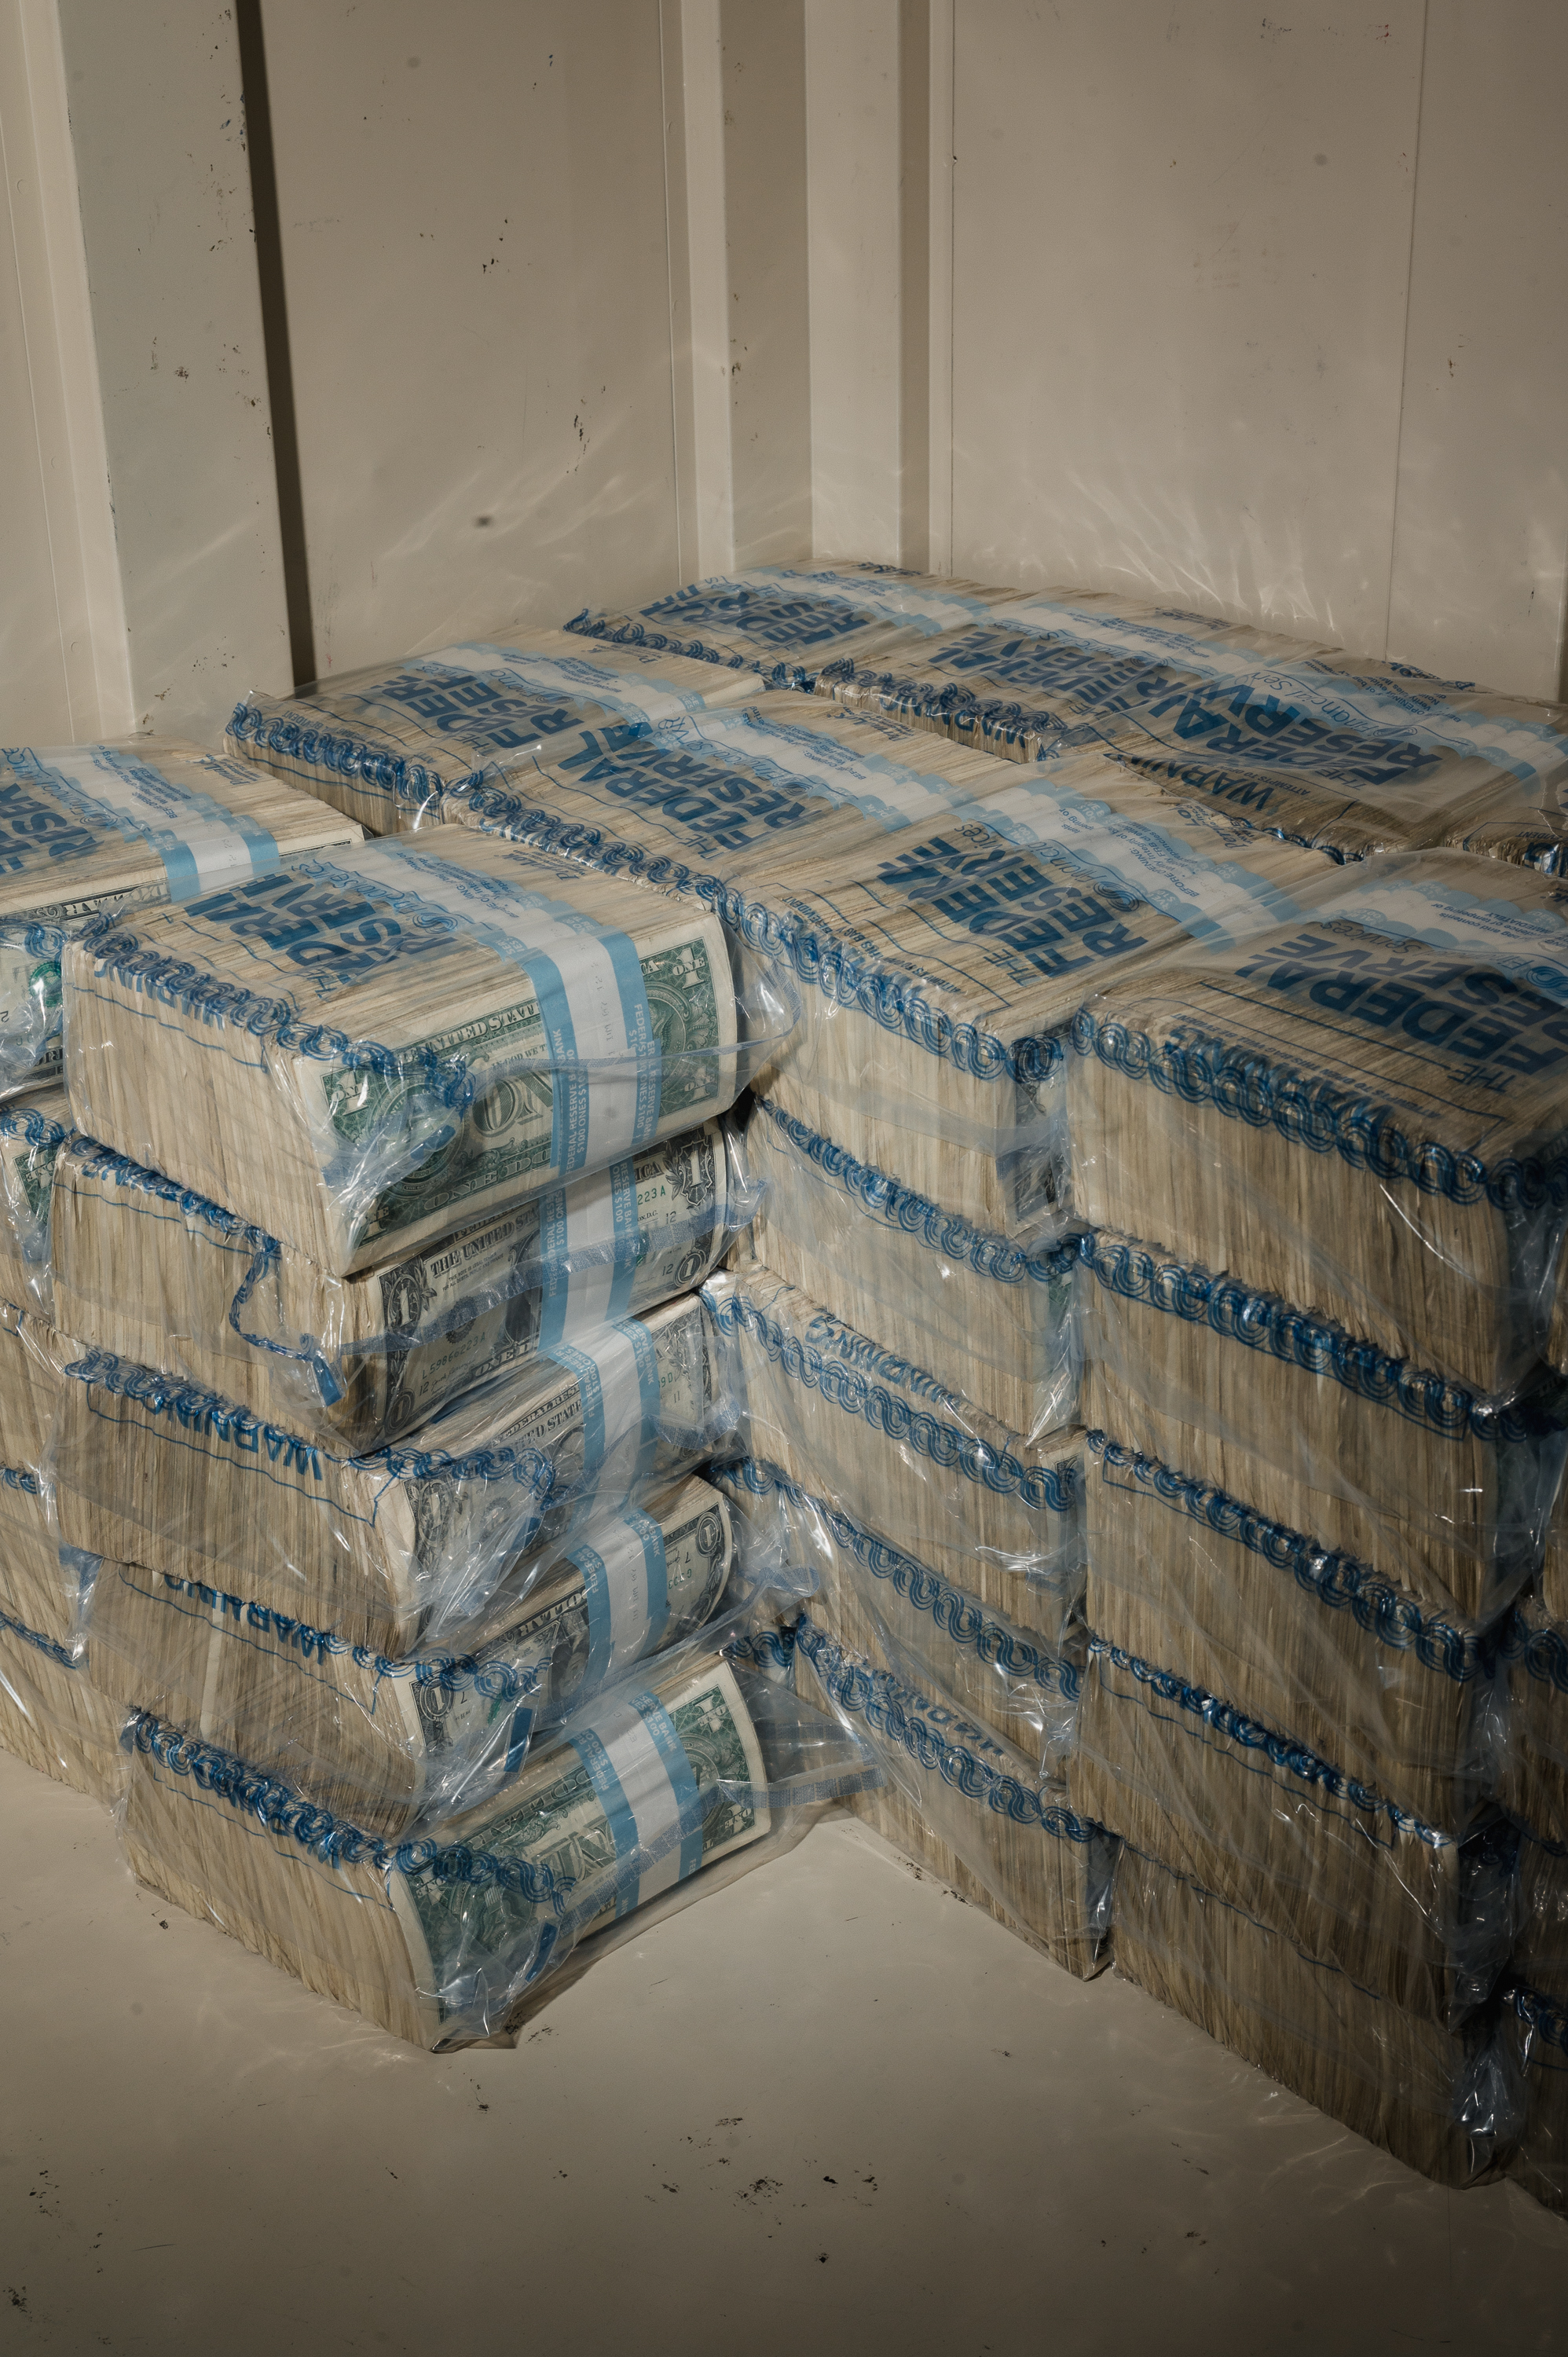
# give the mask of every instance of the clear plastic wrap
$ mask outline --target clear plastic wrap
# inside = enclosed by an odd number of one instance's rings
[[[46,1459],[61,1396],[61,1371],[68,1359],[79,1355],[79,1346],[37,1314],[0,1301],[0,1467],[15,1474],[40,1475]]]
[[[274,872],[296,853],[360,842],[359,827],[251,765],[220,759],[178,740],[143,737],[99,746],[0,751],[0,843],[4,852],[0,899],[0,1096],[59,1081],[61,1067],[60,959],[64,945],[100,912],[179,901]]]
[[[564,1547],[518,1564],[476,1620],[450,1632],[446,1645],[391,1657],[209,1585],[107,1560],[84,1585],[79,1636],[102,1690],[288,1781],[300,1794],[369,1831],[389,1835],[484,1803],[520,1770],[532,1746],[634,1663],[685,1641],[715,1613],[730,1574],[732,1553],[728,1506],[710,1483],[693,1477],[634,1506],[596,1516]]]
[[[1273,1522],[1310,1534],[1322,1549],[1352,1555],[1411,1594],[1466,1620],[1488,1619],[1540,1568],[1568,1448],[1568,1382],[1544,1368],[1511,1396],[1487,1400],[1427,1369],[1391,1359],[1373,1343],[1245,1282],[1107,1230],[1083,1240],[1084,1422],[1248,1503]]]
[[[780,1279],[761,1270],[708,1279],[703,1296],[729,1355],[725,1387],[739,1405],[741,1447],[881,1534],[895,1534],[912,1555],[1016,1620],[1054,1634],[1062,1628],[1082,1587],[1081,1435],[1073,1427],[1027,1444],[919,1367],[897,1356]]]
[[[235,706],[224,741],[233,753],[295,782],[381,835],[441,822],[444,798],[537,757],[614,744],[650,724],[745,694],[752,683],[650,648],[588,645],[559,631],[532,633],[514,646],[473,641],[319,681],[284,698],[253,694]]]
[[[917,658],[926,641],[1013,601],[1017,591],[860,562],[795,566],[766,565],[692,584],[631,612],[586,608],[565,625],[574,633],[602,641],[666,651],[718,666],[755,672],[771,687],[809,691],[831,681],[841,666],[864,659]]]
[[[389,1260],[721,1114],[794,1022],[793,988],[763,960],[738,987],[719,920],[696,908],[467,830],[445,829],[424,843],[402,838],[296,864],[289,874],[129,924],[111,920],[67,952],[70,1103],[80,1129],[285,1241],[337,1275]]]
[[[1453,2033],[1359,1986],[1348,1974],[1304,1952],[1295,1943],[1192,1880],[1140,1854],[1129,1843],[1117,1860],[1113,1940],[1118,1970],[1221,2043],[1332,2116],[1437,2182],[1461,2188],[1490,2173],[1511,2146],[1520,2124],[1515,2081],[1493,2021],[1484,2015]]]
[[[1112,1872],[1118,1843],[1102,1827],[1077,1817],[1067,1803],[1065,1787],[1043,1778],[1038,1766],[1000,1735],[975,1722],[934,1681],[840,1641],[809,1609],[791,1623],[800,1678],[834,1708],[845,1727],[864,1736],[886,1779],[856,1803],[856,1810],[895,1846],[912,1853],[967,1898],[974,1899],[1078,1977],[1088,1978],[1108,1963]]]
[[[53,1316],[49,1243],[50,1189],[54,1164],[72,1125],[63,1088],[46,1089],[0,1107],[0,1299],[49,1320]]]
[[[68,1550],[64,1557],[50,1518],[42,1483],[33,1470],[0,1466],[0,1606],[31,1631],[52,1643],[70,1646],[73,1641],[77,1620],[80,1559]]]
[[[1559,1998],[1535,1988],[1521,1978],[1509,1989],[1503,2018],[1504,2033],[1509,2046],[1524,2106],[1521,2132],[1508,2171],[1547,2208],[1568,2212],[1568,2010]]]
[[[1305,900],[1296,920],[1234,948],[1203,944],[1091,997],[1073,1026],[1067,1086],[1076,1207],[1087,1222],[1158,1242],[1344,1326],[1391,1358],[1437,1370],[1487,1398],[1526,1380],[1537,1357],[1568,1365],[1558,1305],[1558,1268],[1568,1207],[1568,909],[1563,886],[1526,871],[1434,851],[1382,859],[1331,878]]]
[[[809,1597],[815,1619],[857,1650],[879,1650],[883,1660],[906,1667],[918,1684],[939,1686],[956,1705],[1009,1739],[1044,1775],[1059,1777],[1075,1742],[1083,1650],[1082,1636],[1015,1621],[997,1607],[932,1570],[775,1466],[752,1458],[715,1469],[714,1479],[731,1504],[737,1563],[752,1587]],[[1040,1601],[1024,1590],[1017,1600],[1025,1612]]]
[[[1495,1788],[1502,1752],[1502,1683],[1494,1648],[1480,1626],[1435,1612],[1367,1566],[1272,1521],[1248,1504],[1093,1429],[1084,1441],[1088,1571],[1084,1612],[1090,1628],[1123,1652],[1143,1662],[1176,1666],[1189,1682],[1268,1727],[1282,1729],[1421,1822],[1454,1831],[1466,1824],[1481,1794]]]
[[[358,1458],[263,1421],[244,1407],[171,1376],[93,1351],[66,1366],[49,1470],[60,1538],[69,1547],[189,1578],[390,1656],[437,1643],[480,1611],[520,1558],[581,1529],[588,1515],[695,1468],[736,1430],[724,1340],[699,1297],[687,1296],[640,1318],[618,1322],[539,1353],[516,1373],[466,1395],[421,1428],[418,1447],[391,1447]]]
[[[1542,1842],[1568,1842],[1568,1629],[1552,1618],[1538,1597],[1527,1597],[1506,1619],[1495,1635],[1494,1648],[1506,1696],[1507,1744],[1498,1771],[1497,1791],[1511,1813]]]
[[[1067,1785],[1075,1813],[1114,1827],[1129,1844],[1282,1934],[1299,1951],[1409,2012],[1452,2028],[1485,2002],[1508,1964],[1515,1932],[1514,1832],[1498,1816],[1463,1840],[1450,1830],[1423,1824],[1330,1762],[1194,1685],[1096,1637],[1091,1640]]]
[[[119,1738],[128,1713],[97,1687],[87,1667],[75,1659],[70,1649],[43,1631],[30,1627],[0,1598],[0,1747],[35,1769],[96,1799],[112,1804],[124,1789],[129,1763]]]
[[[756,1199],[736,1124],[727,1118],[647,1146],[639,1154],[371,1271],[341,1277],[207,1200],[79,1135],[57,1159],[52,1212],[54,1287],[64,1324],[116,1356],[158,1365],[242,1403],[263,1418],[359,1452],[405,1434],[472,1387],[520,1366],[539,1349],[577,1339],[602,1322],[644,1313],[703,1279],[752,1215]]]
[[[1100,743],[1172,791],[1244,807],[1290,839],[1342,857],[1446,843],[1525,864],[1555,865],[1565,834],[1563,792],[1568,781],[1568,716],[1563,708],[1499,696],[1293,640],[1206,628],[1201,618],[1158,613],[1060,592],[1028,597],[916,649],[855,655],[853,674],[831,680],[841,699],[930,727],[1016,760],[1049,759],[1061,748]]]
[[[1520,1826],[1518,1854],[1518,1924],[1512,1962],[1517,1976],[1557,2005],[1568,2005],[1568,1840],[1555,1839],[1527,1826]]]
[[[515,1783],[487,1806],[444,1822],[438,1835],[391,1845],[304,1801],[285,1783],[145,1716],[128,1730],[133,1769],[121,1824],[124,1846],[135,1873],[192,1912],[210,1917],[246,1945],[415,2045],[441,2049],[505,2033],[536,1991],[596,1932],[699,1874],[722,1888],[725,1864],[802,1812],[873,1781],[878,1771],[863,1743],[836,1718],[737,1659],[732,1666],[709,1639],[660,1656],[654,1674],[611,1684],[532,1757]]]
[[[761,1264],[804,1292],[831,1300],[851,1325],[874,1330],[889,1348],[966,1391],[987,1414],[1027,1440],[1077,1421],[1079,1368],[1076,1275],[1080,1248],[1076,1229],[1046,1230],[1024,1243],[977,1225],[863,1162],[765,1096],[757,1099],[746,1133],[747,1160],[763,1205],[749,1239]]]

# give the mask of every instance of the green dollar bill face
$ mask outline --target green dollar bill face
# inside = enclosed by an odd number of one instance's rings
[[[536,1001],[531,999],[420,1043],[435,1059],[465,1061],[479,1092],[451,1139],[368,1203],[355,1234],[359,1248],[436,1215],[449,1212],[455,1225],[467,1201],[507,1185],[521,1188],[550,1167],[553,1083],[548,1071],[525,1068],[547,1062],[548,1046]],[[639,962],[653,1028],[662,1052],[660,1118],[693,1111],[717,1111],[722,1075],[719,989],[731,990],[729,974],[715,977],[704,942],[697,941],[650,953]],[[421,1129],[434,1136],[448,1119],[437,1107],[419,1109],[420,1082],[413,1073],[347,1072],[328,1075],[321,1092],[330,1128],[347,1151],[362,1154],[381,1135],[407,1121],[409,1150],[417,1150]],[[505,1075],[486,1087],[486,1069],[497,1068]]]
[[[502,1860],[548,1867],[579,1931],[591,1929],[581,1911],[599,1900],[594,1921],[616,1906],[618,1861],[614,1834],[587,1771],[568,1744],[523,1772],[515,1802],[499,1806],[470,1831],[466,1846]],[[528,1950],[543,1928],[561,1920],[555,1906],[496,1881],[472,1882],[442,1873],[439,1855],[435,1863],[403,1878],[403,1888],[423,1932],[436,1993],[450,1987],[466,1975],[483,1970],[496,1991],[528,1960]],[[747,1738],[736,1718],[736,1687],[726,1673],[715,1666],[665,1703],[700,1794],[711,1794],[720,1782],[740,1787],[741,1798],[716,1795],[703,1818],[703,1860],[747,1838],[758,1828]]]

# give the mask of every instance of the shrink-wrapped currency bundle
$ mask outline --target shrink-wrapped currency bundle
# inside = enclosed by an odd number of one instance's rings
[[[1031,1609],[1047,1625],[1059,1618],[1021,1582],[1015,1586],[1022,1623],[932,1569],[773,1465],[751,1458],[716,1469],[713,1477],[729,1501],[736,1530],[736,1560],[750,1585],[790,1595],[806,1592],[815,1619],[854,1651],[876,1651],[919,1684],[938,1685],[959,1707],[1005,1737],[1046,1772],[1059,1775],[1075,1740],[1082,1653],[1082,1638],[1032,1624]]]
[[[514,1371],[536,1351],[650,1308],[702,1281],[750,1215],[753,1196],[734,1125],[708,1123],[369,1271],[341,1276],[206,1199],[79,1135],[57,1160],[52,1216],[54,1289],[69,1330],[123,1358],[156,1364],[240,1402],[264,1418],[360,1451],[407,1432],[469,1389]]]
[[[808,1609],[794,1624],[794,1642],[804,1679],[837,1710],[845,1726],[862,1732],[884,1772],[884,1781],[856,1799],[854,1808],[886,1840],[918,1860],[1079,1977],[1089,1978],[1107,1962],[1112,1876],[1117,1844],[1101,1827],[1074,1815],[1062,1785],[1043,1778],[1038,1765],[996,1732],[971,1719],[932,1680],[913,1678],[875,1655],[843,1643]]]
[[[1496,2031],[1483,2016],[1454,2033],[1362,1987],[1335,1964],[1321,1961],[1219,1896],[1128,1846],[1117,1863],[1113,1940],[1119,1969],[1149,1993],[1315,2105],[1437,2182],[1461,2188],[1491,2170],[1518,2127]]]
[[[1568,2009],[1560,1997],[1537,1989],[1521,1977],[1508,1991],[1503,2011],[1503,2032],[1512,2061],[1523,2112],[1518,2144],[1509,2162],[1508,2172],[1548,2209],[1568,2212]]]
[[[855,1789],[876,1772],[863,1748],[831,1717],[769,1680],[697,1643],[661,1658],[645,1681],[634,1675],[607,1688],[489,1804],[444,1822],[438,1835],[395,1846],[302,1800],[285,1783],[145,1716],[134,1724],[132,1775],[121,1828],[125,1852],[138,1877],[298,1977],[414,2044],[435,2049],[507,2033],[526,2001],[585,1942],[639,1907],[650,1908],[693,1877],[693,1898],[724,1883],[725,1864],[804,1811]]]
[[[485,1610],[438,1647],[391,1657],[217,1587],[134,1564],[104,1562],[87,1584],[81,1630],[101,1689],[289,1781],[304,1795],[371,1832],[388,1834],[480,1804],[517,1772],[532,1744],[636,1661],[685,1641],[714,1614],[732,1561],[726,1502],[707,1482],[693,1478],[636,1507],[595,1517],[564,1549],[520,1565]]]
[[[1515,1974],[1530,1986],[1561,2005],[1568,2002],[1568,1843],[1525,1825],[1518,1828],[1518,1923],[1512,1961]]]
[[[1518,1384],[1538,1356],[1568,1364],[1557,1306],[1558,1263],[1568,1207],[1568,923],[1562,886],[1525,871],[1434,852],[1383,859],[1330,880],[1290,922],[1233,948],[1206,943],[1092,997],[1073,1026],[1068,1091],[1076,1208],[1092,1225],[1175,1243],[1184,1255],[1305,1307],[1397,1359],[1436,1371],[1487,1396]]]
[[[60,958],[64,945],[100,912],[177,902],[275,873],[296,853],[360,842],[360,828],[261,769],[212,756],[178,740],[138,737],[120,744],[0,751],[0,844],[5,848],[0,894],[0,1096],[59,1082],[61,1070]]]
[[[1023,1243],[979,1226],[867,1165],[764,1096],[758,1098],[746,1134],[749,1164],[763,1206],[750,1234],[753,1251],[765,1266],[808,1294],[830,1300],[849,1324],[875,1332],[894,1352],[923,1365],[972,1396],[979,1407],[1027,1439],[1076,1421],[1079,1359],[1075,1306],[1079,1239],[1075,1230],[1039,1232]]]
[[[118,1739],[127,1712],[97,1688],[87,1667],[76,1660],[70,1648],[42,1630],[29,1627],[0,1593],[0,1747],[39,1771],[103,1802],[113,1803],[124,1787],[128,1763]]]
[[[664,651],[720,667],[756,673],[771,687],[809,691],[854,661],[917,656],[925,641],[984,617],[1016,598],[1016,591],[863,563],[849,562],[804,567],[761,566],[694,583],[636,609],[585,608],[565,625],[569,631],[598,641]]]
[[[1502,1622],[1493,1641],[1506,1698],[1506,1736],[1497,1773],[1497,1792],[1512,1813],[1544,1841],[1568,1842],[1568,1629],[1550,1614],[1538,1596],[1525,1598]]]
[[[739,1002],[718,920],[691,906],[466,830],[444,829],[425,844],[405,838],[295,864],[291,873],[179,909],[105,928],[68,951],[71,1108],[83,1132],[252,1222],[338,1275],[379,1264],[689,1129],[723,1111],[790,1022],[790,1009],[764,977]]]
[[[1348,858],[1442,843],[1554,870],[1568,834],[1563,796],[1568,779],[1568,710],[1503,697],[1266,634],[1207,629],[1199,618],[1109,610],[1107,601],[1047,592],[928,641],[924,648],[856,657],[852,676],[833,676],[836,695],[1020,761],[1050,759],[1062,748],[1093,742],[1138,768],[1164,791],[1242,809],[1290,839]]]
[[[67,1549],[64,1557],[49,1516],[46,1496],[36,1470],[0,1465],[0,1605],[27,1628],[57,1644],[71,1644],[77,1626],[81,1569],[84,1560]]]
[[[1084,1442],[1088,1573],[1084,1609],[1090,1628],[1122,1651],[1146,1663],[1176,1665],[1188,1681],[1265,1727],[1283,1730],[1426,1824],[1463,1826],[1497,1765],[1498,1687],[1494,1648],[1479,1625],[1439,1614],[1369,1567],[1259,1513],[1250,1504],[1093,1430]]]
[[[45,1461],[60,1399],[61,1369],[69,1358],[80,1355],[77,1344],[37,1313],[0,1301],[0,1465],[36,1475]]]
[[[1568,1448],[1568,1381],[1542,1367],[1513,1394],[1489,1400],[1418,1364],[1392,1360],[1374,1343],[1244,1281],[1107,1229],[1083,1240],[1084,1422],[1248,1503],[1270,1521],[1309,1533],[1326,1550],[1350,1554],[1442,1611],[1477,1620],[1494,1613],[1539,1567]]]
[[[710,1278],[702,1295],[730,1352],[729,1391],[742,1406],[741,1446],[855,1518],[1017,1621],[1056,1633],[1077,1598],[1082,1581],[1080,1433],[1071,1427],[1027,1444],[918,1366],[899,1357],[768,1271]]]
[[[541,754],[615,743],[651,724],[744,694],[751,683],[652,649],[624,645],[595,647],[554,630],[530,634],[516,645],[468,642],[324,680],[287,696],[252,695],[235,706],[225,741],[233,755],[262,764],[383,835],[410,831],[441,819],[443,800]]]
[[[53,1317],[49,1244],[50,1189],[54,1164],[71,1127],[64,1089],[41,1090],[0,1107],[0,1298],[25,1311],[38,1311],[46,1321]]]
[[[1302,1953],[1339,1970],[1360,1987],[1428,2020],[1454,2025],[1486,2000],[1508,1962],[1514,1932],[1512,1839],[1499,1822],[1463,1840],[1455,1830],[1425,1824],[1295,1740],[1263,1727],[1174,1673],[1153,1667],[1098,1637],[1091,1640],[1067,1785],[1074,1810],[1117,1828],[1133,1850],[1153,1857],[1279,1932]]]
[[[618,1322],[539,1354],[514,1375],[470,1394],[429,1420],[412,1445],[357,1457],[268,1423],[224,1397],[96,1350],[66,1367],[51,1470],[61,1541],[81,1551],[176,1574],[388,1655],[406,1653],[474,1618],[521,1558],[555,1541],[594,1503],[607,1507],[696,1466],[735,1424],[714,1334],[698,1296],[687,1296],[639,1319]]]

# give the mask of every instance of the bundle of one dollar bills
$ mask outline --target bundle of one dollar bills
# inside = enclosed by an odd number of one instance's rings
[[[510,1378],[467,1394],[425,1423],[411,1439],[357,1457],[314,1436],[273,1425],[230,1399],[96,1349],[65,1364],[49,1472],[61,1542],[70,1548],[198,1581],[389,1656],[405,1653],[472,1619],[517,1565],[585,1519],[593,1505],[610,1505],[698,1466],[735,1426],[720,1344],[701,1297],[690,1294],[640,1318],[605,1325],[539,1352]]]
[[[823,1802],[852,1792],[878,1772],[863,1745],[835,1719],[709,1640],[686,1645],[602,1691],[489,1803],[444,1823],[438,1835],[394,1844],[305,1801],[285,1782],[145,1715],[134,1725],[122,1839],[137,1876],[297,1976],[413,2043],[431,2049],[509,2034],[535,1993],[568,1966],[579,1943],[607,1944],[618,1920],[713,1889]]]
[[[295,791],[264,769],[213,756],[180,740],[140,737],[115,744],[0,752],[0,1096],[59,1082],[61,1071],[60,958],[65,944],[99,913],[177,902],[277,872],[297,853],[359,843],[360,829],[312,796]]]
[[[389,1835],[472,1808],[501,1789],[548,1730],[636,1662],[683,1641],[711,1618],[727,1584],[732,1556],[727,1503],[709,1483],[693,1476],[648,1498],[590,1516],[581,1533],[515,1568],[471,1620],[448,1631],[443,1645],[390,1656],[203,1581],[107,1560],[95,1566],[77,1624],[96,1684],[108,1694],[239,1756],[364,1829]]]
[[[731,1104],[757,1059],[788,1031],[792,1009],[762,977],[751,1000],[737,992],[722,926],[708,912],[478,834],[446,828],[432,842],[408,837],[295,863],[290,872],[157,915],[104,923],[66,952],[71,1108],[82,1133],[233,1212],[338,1275],[373,1266],[691,1129]]]
[[[252,694],[236,706],[225,738],[230,752],[289,780],[380,834],[398,834],[439,822],[444,798],[507,773],[536,754],[614,744],[658,721],[743,695],[749,683],[656,649],[618,645],[592,646],[558,631],[533,632],[510,644],[470,641],[323,681],[286,697]]]
[[[1490,694],[1300,640],[1104,597],[1058,591],[1026,597],[930,640],[922,650],[862,657],[831,682],[836,696],[1020,761],[1047,760],[1076,746],[1097,744],[1143,772],[1162,792],[1242,811],[1288,839],[1348,858],[1440,844],[1556,872],[1568,834],[1568,708]]]
[[[78,1135],[54,1158],[50,1276],[61,1324],[118,1357],[156,1365],[241,1403],[262,1417],[357,1452],[407,1434],[459,1395],[520,1370],[537,1351],[650,1309],[702,1281],[750,1213],[752,1197],[742,1144],[728,1121],[706,1123],[364,1272],[333,1275],[295,1248],[144,1166]]]

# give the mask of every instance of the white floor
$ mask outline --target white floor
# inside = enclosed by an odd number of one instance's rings
[[[424,2058],[361,2024],[133,1885],[100,1809],[0,1755],[0,1986],[8,2034],[0,2104],[0,2351],[413,2353],[614,2351],[628,2357],[1023,2352],[1294,2352],[1562,2351],[1568,2333],[1568,2229],[1508,2186],[1457,2197],[1434,2189],[1271,2084],[1113,1975],[1083,1987],[903,1864],[847,1819],[822,1824],[795,1853],[627,1945],[543,2011],[518,2050]]]

